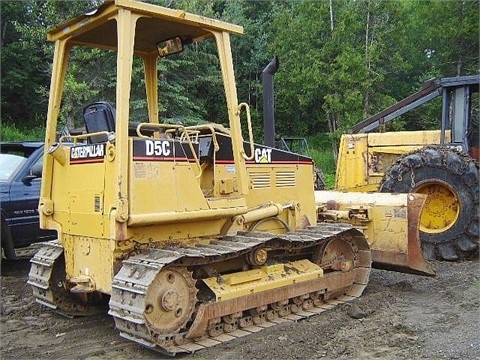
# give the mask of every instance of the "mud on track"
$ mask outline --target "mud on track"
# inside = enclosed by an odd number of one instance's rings
[[[379,270],[373,270],[367,287],[362,298],[297,323],[283,323],[258,333],[189,355],[176,356],[180,359],[410,359],[480,359],[480,269],[478,261],[456,263],[433,262],[438,274],[436,278],[428,278]],[[1,359],[164,359],[170,358],[122,339],[115,328],[113,319],[106,314],[84,318],[67,319],[42,307],[34,301],[31,289],[26,285],[30,264],[27,258],[15,261],[1,260]]]

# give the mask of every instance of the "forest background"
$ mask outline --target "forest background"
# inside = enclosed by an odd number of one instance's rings
[[[239,101],[250,103],[256,142],[263,142],[263,120],[262,71],[275,55],[279,57],[280,67],[274,78],[276,136],[307,137],[312,157],[323,170],[330,185],[334,176],[336,144],[339,137],[354,124],[417,91],[430,78],[479,74],[480,0],[150,0],[146,2],[183,10],[244,26],[244,36],[232,36],[232,46]],[[0,2],[1,22],[1,140],[43,140],[47,108],[54,45],[46,41],[47,31],[66,20],[101,4],[101,0],[58,1],[3,1]],[[188,47],[182,54],[159,60],[160,114],[161,121],[188,125],[206,122],[226,123],[226,106],[215,47],[209,44]],[[93,101],[105,100],[114,103],[116,71],[115,54],[88,49],[82,49],[71,54],[61,112],[61,122],[68,128],[82,126],[82,109]],[[441,102],[435,101],[389,124],[391,130],[439,129]],[[131,119],[140,121],[146,118],[146,102],[142,86],[143,72],[141,61],[134,63],[134,77],[139,85],[132,88],[131,101]]]

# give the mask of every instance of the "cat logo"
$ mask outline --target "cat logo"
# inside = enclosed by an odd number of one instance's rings
[[[271,155],[272,149],[264,148],[256,148],[255,151],[255,163],[271,163]]]

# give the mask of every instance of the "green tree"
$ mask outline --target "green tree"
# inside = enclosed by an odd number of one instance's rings
[[[41,5],[32,1],[28,2],[0,1],[2,19],[1,78],[1,88],[2,122],[7,123],[38,125],[43,122],[43,116],[46,112],[46,102],[37,92],[39,84],[46,84],[49,80],[48,69],[45,68],[46,56],[44,47],[40,39],[41,35],[45,35],[38,26],[34,14]]]
[[[436,77],[436,78],[478,74],[479,68],[480,0],[441,1],[425,0],[426,1],[408,0],[404,2],[406,11],[411,15],[407,18],[407,36],[409,46],[405,54],[410,66],[408,76],[404,82],[403,97],[414,91],[417,91],[426,80]],[[402,117],[407,129],[411,130],[426,129],[438,129],[441,121],[441,100],[437,99]]]
[[[99,1],[92,0],[88,1],[84,0],[75,2],[67,1],[4,1],[0,3],[2,15],[2,49],[1,53],[2,73],[1,85],[2,89],[1,103],[2,111],[2,122],[16,124],[21,128],[27,128],[44,125],[47,110],[53,48],[52,44],[46,41],[47,31],[67,19],[85,12],[89,8],[98,5]],[[84,84],[76,82],[75,78],[67,77],[66,93],[78,98],[83,98],[86,89]],[[78,68],[77,72],[82,72],[74,59],[72,59],[73,66]]]
[[[479,59],[480,5],[480,0],[439,1],[429,0],[409,0],[406,5],[412,15],[410,19],[411,27],[415,32],[412,36],[415,45],[412,49],[411,56],[420,60],[415,63],[417,68],[421,70],[422,77],[440,76],[444,77],[462,75],[469,75],[478,72]]]
[[[479,33],[479,0],[440,1],[432,0],[339,0],[323,1],[301,0],[147,0],[153,3],[235,23],[244,27],[245,35],[231,37],[239,101],[250,103],[256,138],[260,140],[263,126],[261,71],[276,54],[280,60],[280,69],[275,76],[276,122],[278,134],[301,136],[328,133],[333,140],[354,124],[407,96],[429,78],[478,73]],[[63,1],[0,1],[2,14],[1,91],[2,122],[15,123],[19,128],[43,125],[47,107],[53,46],[45,40],[48,29],[99,4],[101,0]],[[212,41],[189,45],[182,54],[159,60],[160,114],[162,120],[190,124],[205,121],[226,124],[225,100],[215,45]],[[81,110],[90,102],[101,100],[114,102],[116,76],[114,52],[86,49],[75,49],[71,56],[62,106],[61,120],[70,127],[81,125]],[[142,62],[137,58],[134,63],[131,110],[132,120],[142,121],[147,117]],[[438,120],[432,115],[439,105],[431,104],[418,114],[405,116],[391,126],[408,129],[437,127]]]

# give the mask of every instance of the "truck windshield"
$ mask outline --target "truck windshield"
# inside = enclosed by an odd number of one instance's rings
[[[8,154],[0,154],[0,181],[4,181],[9,180],[24,163],[27,159],[24,157],[18,155]]]

